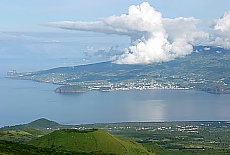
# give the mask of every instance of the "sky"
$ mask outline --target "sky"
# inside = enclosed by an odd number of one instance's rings
[[[58,56],[58,58],[73,59],[80,55],[83,63],[93,63],[92,58],[104,58],[100,61],[110,60],[122,64],[149,64],[149,63],[170,61],[179,57],[185,56],[194,52],[194,46],[206,46],[221,47],[225,49],[230,49],[230,0],[218,0],[173,0],[153,0],[149,1],[134,0],[130,1],[114,0],[107,1],[101,0],[96,1],[88,0],[81,1],[75,0],[32,0],[28,1],[22,0],[18,1],[0,0],[0,54],[0,58],[6,62],[16,57],[23,58],[32,55],[39,61],[44,58]],[[89,41],[90,35],[94,37],[99,37],[99,34],[103,36]],[[76,62],[74,62],[66,65],[76,65]],[[59,35],[53,34],[58,32]],[[99,41],[104,40],[104,42]]]
[[[146,1],[136,0],[129,1],[127,0],[108,0],[110,1],[99,0],[95,1],[91,0],[65,0],[67,1],[59,0],[22,0],[18,1],[6,0],[0,0],[0,32],[16,32],[20,31],[33,32],[40,32],[61,31],[63,30],[45,27],[40,25],[48,22],[61,21],[95,21],[99,19],[115,15],[119,15],[127,13],[129,6],[134,5],[138,5]],[[163,17],[168,18],[174,18],[182,16],[185,17],[194,17],[198,19],[206,20],[220,18],[223,14],[225,12],[230,10],[230,0],[185,0],[152,0],[148,2],[152,7],[156,8],[156,10],[162,13]]]

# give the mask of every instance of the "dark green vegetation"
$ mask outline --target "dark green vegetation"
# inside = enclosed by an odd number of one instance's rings
[[[45,148],[37,147],[30,145],[22,144],[14,142],[0,140],[0,155],[113,155],[115,154],[105,153],[101,151],[95,151],[87,153],[85,152],[76,152],[64,150],[62,150],[51,148]]]
[[[204,50],[204,47],[197,47],[194,49],[198,52],[195,52],[182,58],[180,58],[167,62],[157,63],[142,65],[132,65],[118,64],[107,62],[71,67],[61,67],[43,71],[22,73],[13,72],[9,72],[8,77],[13,78],[33,80],[41,82],[46,82],[65,85],[54,90],[57,92],[83,92],[93,90],[107,91],[125,89],[125,90],[136,89],[152,89],[156,88],[161,89],[184,89],[182,88],[200,90],[212,93],[230,93],[230,52],[221,48],[210,48],[210,50]]]
[[[230,155],[230,123],[223,121],[185,122],[168,122],[118,123],[111,123],[80,125],[62,125],[55,122],[44,119],[40,119],[27,124],[1,128],[0,131],[0,155],[5,154],[53,154],[71,154],[101,154],[105,153],[126,154],[150,154],[149,151],[153,154],[167,155],[182,154],[188,155],[192,154],[207,155],[205,154],[222,155]],[[8,141],[20,142],[18,143],[6,142]],[[36,128],[41,124],[40,128]]]

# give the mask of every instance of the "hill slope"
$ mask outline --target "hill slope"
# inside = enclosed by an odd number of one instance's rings
[[[34,129],[28,128],[30,129],[18,130],[0,130],[0,140],[15,141],[13,142],[25,143],[31,140],[32,139],[34,139],[42,136],[46,134],[40,130]]]
[[[86,130],[80,131],[82,130],[68,129],[65,129],[61,130],[55,131],[49,134],[39,138],[35,140],[31,140],[28,144],[40,147],[54,148],[57,149],[73,151],[80,151],[87,152],[96,151],[100,151],[108,153],[123,154],[128,154],[132,155],[139,154],[150,154],[147,150],[147,149],[136,143],[130,140],[117,138],[109,134],[105,131],[101,129],[92,129]]]

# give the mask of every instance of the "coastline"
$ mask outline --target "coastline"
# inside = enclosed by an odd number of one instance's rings
[[[104,92],[119,91],[123,91],[138,90],[142,91],[143,90],[190,90],[203,91],[207,93],[216,94],[230,94],[230,90],[225,90],[218,87],[201,89],[189,88],[171,87],[144,87],[132,87],[126,88],[128,87],[121,88],[123,87],[116,88],[118,87],[104,86],[88,86],[88,87],[83,85],[79,86],[80,85],[69,85],[62,83],[55,82],[57,83],[51,82],[40,81],[35,79],[27,79],[15,77],[5,76],[4,78],[20,80],[28,80],[40,83],[48,83],[56,85],[61,85],[53,90],[56,93],[86,93],[90,91],[97,91]]]

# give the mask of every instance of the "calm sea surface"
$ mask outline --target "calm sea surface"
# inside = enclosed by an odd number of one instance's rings
[[[65,124],[82,124],[89,123],[112,122],[149,121],[180,121],[184,120],[188,121],[195,120],[197,121],[202,120],[230,120],[230,95],[216,95],[198,91],[188,90],[150,90],[138,91],[140,90],[126,91],[102,92],[94,91],[86,93],[72,94],[58,94],[53,91],[58,86],[56,85],[23,80],[17,80],[7,79],[2,76],[0,78],[0,126],[13,125],[23,123],[27,123],[33,120],[43,117]]]

